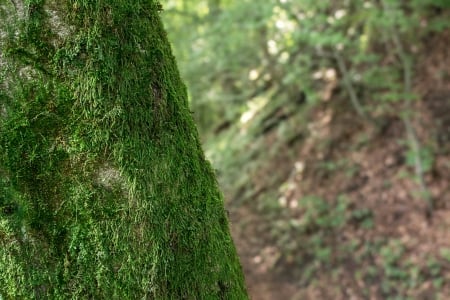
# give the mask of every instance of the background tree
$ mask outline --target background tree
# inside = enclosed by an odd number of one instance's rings
[[[0,179],[0,296],[7,299],[66,298],[125,299],[246,299],[246,293],[240,265],[230,236],[221,194],[209,163],[205,160],[188,106],[186,89],[181,80],[159,14],[161,7],[157,1],[122,0],[10,1],[1,0],[0,5],[1,70],[0,79]]]

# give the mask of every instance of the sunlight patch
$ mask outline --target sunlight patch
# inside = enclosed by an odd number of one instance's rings
[[[241,115],[240,120],[241,124],[245,124],[249,122],[263,106],[267,104],[267,99],[262,97],[258,97],[251,101],[247,104],[248,108],[248,110]]]

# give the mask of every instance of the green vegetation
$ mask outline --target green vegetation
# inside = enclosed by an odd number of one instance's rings
[[[265,132],[279,126],[283,120],[299,115],[277,110],[286,103],[302,105],[296,111],[301,110],[305,112],[330,99],[332,92],[338,89],[341,97],[346,99],[348,106],[362,122],[373,126],[382,131],[394,111],[402,111],[394,117],[402,118],[409,162],[413,169],[412,176],[418,181],[418,194],[428,202],[428,214],[432,213],[433,205],[424,178],[433,160],[428,140],[422,141],[414,126],[416,116],[414,102],[418,98],[412,87],[415,65],[415,57],[420,49],[421,38],[450,27],[446,16],[434,17],[436,11],[447,9],[448,3],[432,1],[382,1],[378,3],[370,1],[343,1],[332,4],[313,1],[266,1],[262,4],[251,1],[167,1],[166,18],[184,76],[187,80],[191,94],[191,106],[203,136],[207,138],[241,120],[257,118],[253,123]],[[261,113],[273,118],[258,118]],[[221,143],[234,143],[225,138]],[[297,132],[285,139],[294,138]]]
[[[186,89],[181,80],[159,15],[162,9],[158,1],[90,1],[74,0],[60,1],[28,0],[23,2],[1,0],[0,5],[0,89],[0,299],[247,299],[240,265],[230,236],[222,196],[209,163],[205,160],[188,106]]]
[[[272,272],[287,272],[301,288],[308,289],[330,274],[323,289],[341,288],[342,294],[327,294],[319,299],[362,298],[385,299],[412,299],[447,296],[446,273],[435,266],[444,264],[446,252],[427,254],[438,263],[430,267],[414,248],[429,240],[415,240],[413,232],[441,230],[432,226],[433,215],[448,204],[448,164],[450,119],[444,116],[448,103],[450,73],[446,51],[450,26],[450,3],[444,0],[382,1],[347,1],[273,0],[269,1],[201,0],[190,1],[167,0],[163,16],[183,75],[189,88],[190,104],[208,155],[217,171],[219,181],[232,208],[258,215],[261,222],[255,225],[267,231],[266,242],[277,249],[280,258]],[[440,47],[430,46],[439,38],[444,40]],[[347,286],[352,286],[356,296],[347,293]],[[426,230],[419,226],[422,222],[430,225]],[[403,234],[413,238],[398,239]]]
[[[450,67],[448,48],[450,40],[450,5],[448,0],[313,1],[309,0],[161,0],[162,7],[156,0],[66,0],[0,0],[0,233],[0,298],[66,298],[245,299],[246,295],[240,267],[230,235],[216,176],[226,197],[234,230],[246,240],[239,242],[247,272],[255,277],[251,284],[267,278],[277,282],[287,279],[303,292],[294,299],[366,299],[446,299],[450,294],[448,241],[450,126]],[[200,138],[214,167],[209,165],[201,149]],[[174,57],[179,64],[187,89],[180,79]],[[249,287],[252,292],[271,289]],[[164,22],[169,38],[162,28],[160,16]]]

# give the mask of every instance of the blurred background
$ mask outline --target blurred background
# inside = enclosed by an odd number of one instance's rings
[[[208,159],[212,162],[225,197],[233,235],[246,276],[248,288],[253,300],[288,299],[450,299],[450,0],[340,0],[328,1],[306,0],[162,0],[165,9],[162,15],[183,77],[188,88],[192,113],[197,123]]]

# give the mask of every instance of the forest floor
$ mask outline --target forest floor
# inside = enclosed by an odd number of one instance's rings
[[[430,155],[424,157],[424,163],[428,164],[424,179],[432,200],[432,214],[427,213],[429,205],[420,194],[408,151],[404,123],[396,116],[384,115],[382,128],[377,129],[357,117],[336,88],[332,97],[310,112],[310,134],[304,135],[295,142],[280,148],[259,166],[248,171],[251,184],[246,184],[247,193],[225,191],[233,236],[239,252],[251,298],[255,300],[300,299],[450,299],[450,47],[450,31],[431,38],[420,52],[413,89],[420,99],[414,103],[414,126],[418,139]],[[278,132],[270,131],[261,138],[266,149],[271,149],[278,141]]]

